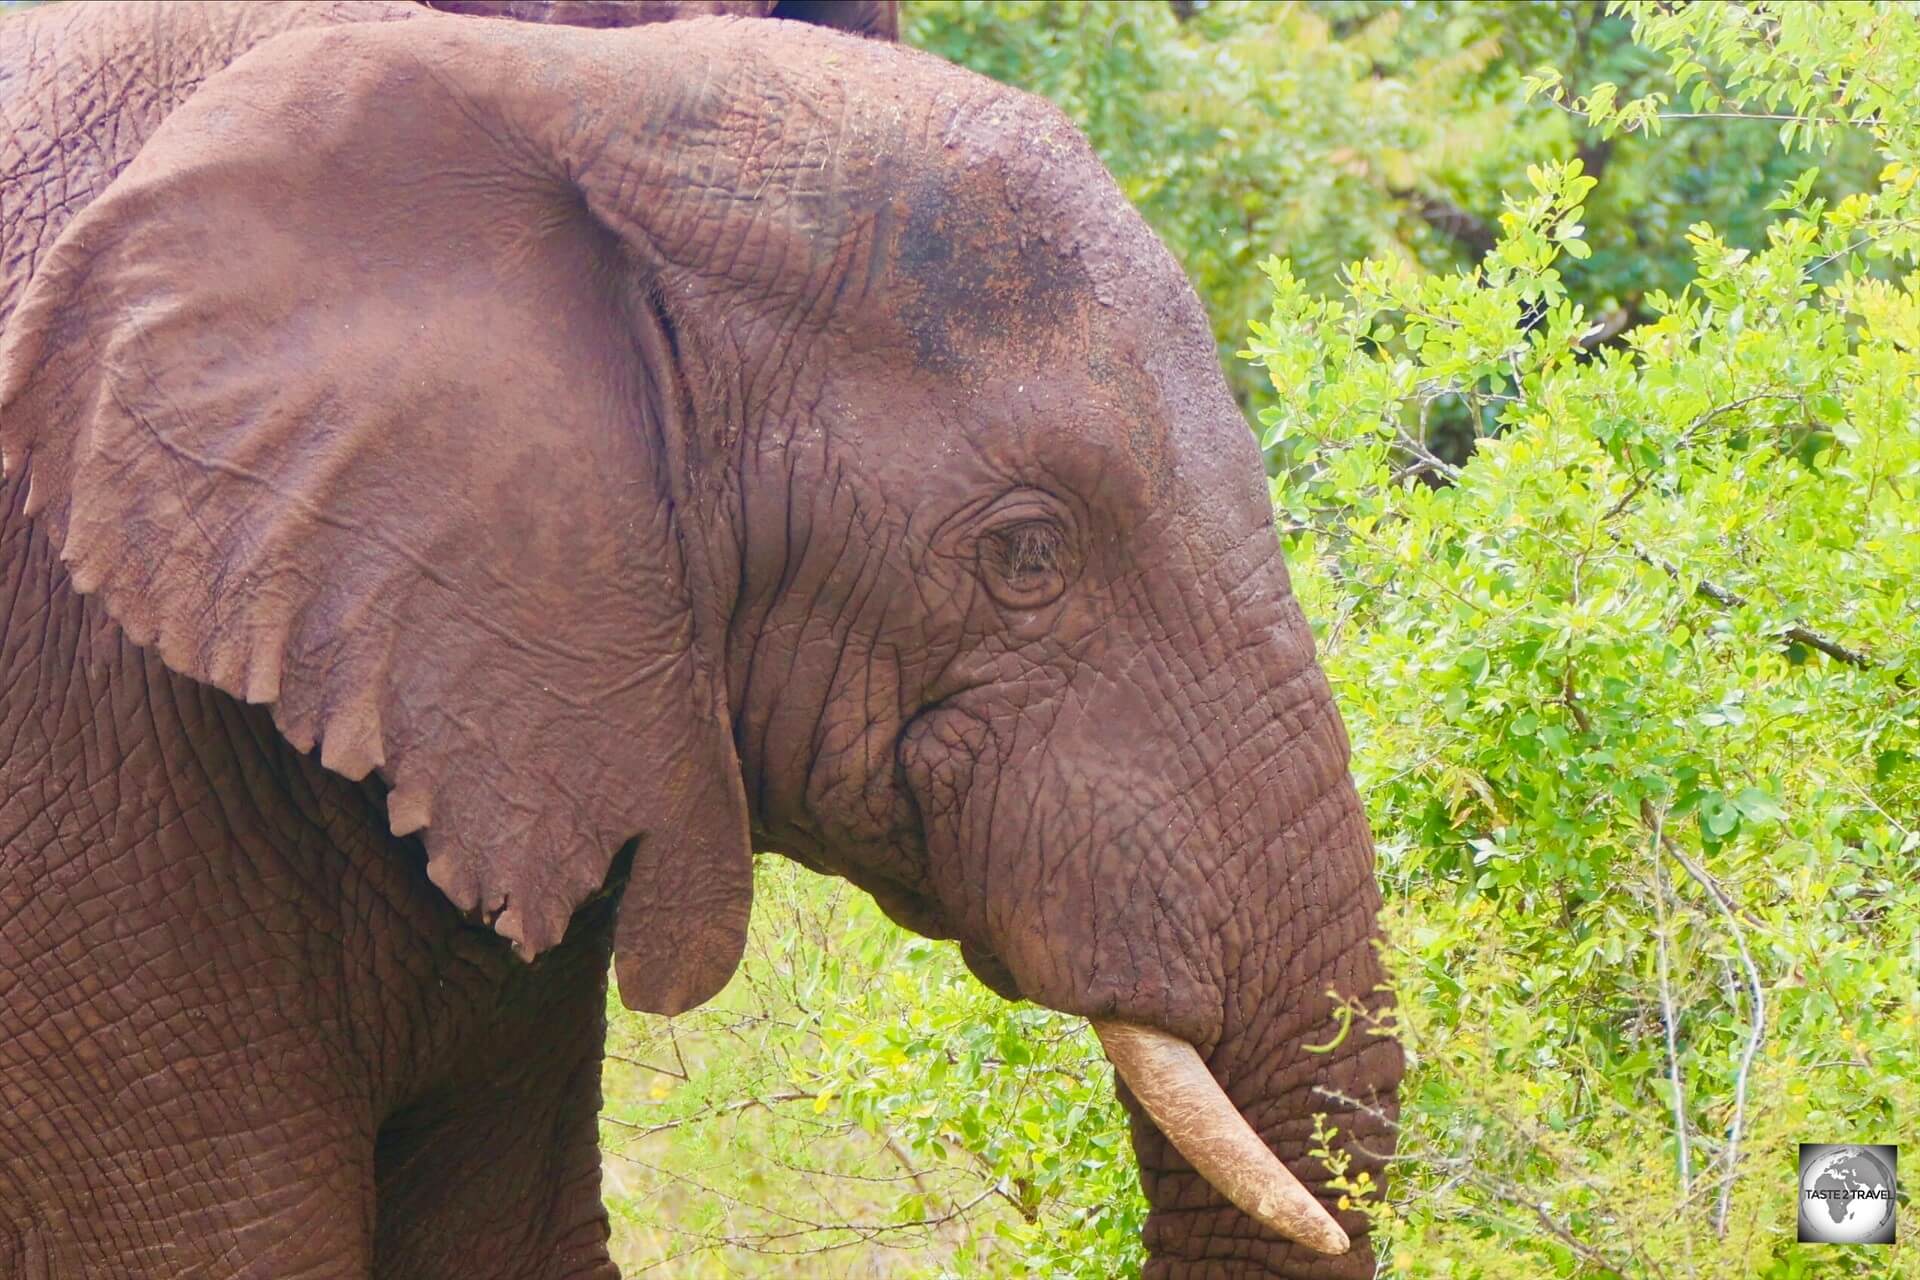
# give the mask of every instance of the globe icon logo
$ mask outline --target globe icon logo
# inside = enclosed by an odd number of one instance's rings
[[[1896,1196],[1893,1147],[1860,1145],[1816,1146],[1809,1144],[1802,1147],[1800,1183],[1799,1239],[1804,1242],[1848,1244],[1893,1242]]]

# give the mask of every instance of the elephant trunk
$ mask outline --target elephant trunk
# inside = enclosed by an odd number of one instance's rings
[[[1344,1175],[1351,1183],[1366,1173],[1379,1188],[1394,1139],[1402,1058],[1398,1042],[1374,1024],[1384,998],[1374,922],[1378,906],[1364,821],[1352,797],[1350,812],[1312,863],[1326,881],[1307,911],[1287,921],[1265,914],[1265,935],[1278,940],[1241,958],[1242,984],[1229,993],[1227,1021],[1203,1062],[1217,1096],[1230,1106],[1254,1145],[1239,1171],[1212,1168],[1207,1150],[1183,1132],[1181,1115],[1163,1115],[1148,1083],[1115,1059],[1121,1096],[1131,1113],[1142,1182],[1151,1210],[1146,1232],[1150,1280],[1208,1277],[1369,1277],[1375,1272],[1366,1216],[1342,1202],[1328,1165],[1316,1156],[1318,1117],[1334,1134],[1325,1146],[1348,1157]],[[1273,1199],[1275,1213],[1247,1201],[1249,1184]],[[1358,1009],[1349,1022],[1335,1012],[1343,1006]],[[1286,1190],[1273,1168],[1297,1181]]]
[[[1328,1147],[1349,1156],[1346,1179],[1369,1173],[1378,1187],[1398,1117],[1394,1093],[1402,1068],[1399,1045],[1354,1023],[1332,1049],[1313,1053],[1324,1041],[1290,1027],[1274,1034],[1289,1019],[1274,1019],[1268,1026],[1230,1032],[1205,1063],[1221,1093],[1276,1165],[1297,1179],[1298,1196],[1284,1194],[1282,1215],[1257,1214],[1183,1139],[1121,1071],[1116,1071],[1119,1095],[1133,1118],[1133,1141],[1148,1205],[1148,1280],[1312,1276],[1317,1280],[1373,1276],[1376,1261],[1367,1238],[1368,1220],[1352,1207],[1343,1208],[1326,1166],[1315,1156],[1317,1116],[1335,1133]],[[1371,939],[1357,948],[1343,974],[1358,984],[1377,977]]]
[[[1221,717],[1239,726],[1213,768],[1189,782],[1210,819],[1188,830],[1189,857],[1219,869],[1218,913],[1209,920],[1221,1006],[1215,1035],[1194,1048],[1193,1067],[1204,1064],[1207,1117],[1195,1124],[1156,1095],[1156,1084],[1115,1057],[1149,1204],[1150,1277],[1371,1276],[1374,1266],[1365,1214],[1347,1206],[1326,1161],[1318,1157],[1317,1117],[1337,1133],[1323,1145],[1346,1158],[1345,1178],[1381,1184],[1397,1118],[1396,1091],[1403,1067],[1399,1044],[1378,1021],[1387,998],[1378,947],[1379,896],[1369,824],[1347,768],[1348,744],[1330,688],[1316,667],[1302,665],[1305,630],[1288,603],[1279,622],[1219,664],[1238,686],[1223,697]],[[1223,1144],[1222,1132],[1232,1133],[1217,1100],[1224,1100],[1243,1127]]]

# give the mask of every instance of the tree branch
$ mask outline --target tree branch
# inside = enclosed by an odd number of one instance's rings
[[[1491,252],[1498,240],[1498,229],[1486,220],[1443,197],[1408,187],[1389,189],[1390,195],[1409,204],[1415,214],[1431,228],[1455,241],[1477,261]]]
[[[1838,661],[1863,669],[1873,669],[1878,665],[1870,656],[1799,624],[1792,624],[1781,632],[1782,638],[1816,650]],[[1748,598],[1701,577],[1696,586],[1696,593],[1727,608],[1744,608],[1750,604]],[[1646,564],[1659,568],[1676,581],[1682,577],[1677,566],[1634,545],[1632,553]]]
[[[1665,875],[1660,855],[1663,838],[1664,811],[1655,809],[1652,814],[1654,822],[1650,847],[1654,868],[1657,934],[1657,969],[1670,1081],[1673,1092],[1672,1107],[1678,1150],[1679,1173],[1683,1198],[1691,1194],[1691,1168],[1690,1145],[1684,1098],[1684,1085],[1678,1057],[1676,1024],[1670,978],[1670,925],[1666,905]]]
[[[1740,1141],[1743,1133],[1750,1070],[1764,1036],[1766,1011],[1764,991],[1758,970],[1749,949],[1737,906],[1716,879],[1682,852],[1660,829],[1662,815],[1644,798],[1640,805],[1642,820],[1655,830],[1658,844],[1706,891],[1726,921],[1740,958],[1747,983],[1751,1015],[1749,1032],[1736,1075],[1733,1114],[1729,1123],[1728,1142],[1722,1157],[1723,1171],[1714,1216],[1714,1228],[1717,1239],[1725,1236],[1732,1184],[1736,1175]]]

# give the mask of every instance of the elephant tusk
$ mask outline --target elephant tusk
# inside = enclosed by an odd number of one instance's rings
[[[1256,1133],[1221,1089],[1192,1045],[1169,1034],[1131,1023],[1095,1020],[1091,1023],[1116,1071],[1166,1138],[1208,1183],[1249,1216],[1285,1238],[1326,1254],[1343,1254],[1351,1247],[1348,1235]]]

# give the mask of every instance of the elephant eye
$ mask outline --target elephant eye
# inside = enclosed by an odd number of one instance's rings
[[[1026,520],[988,532],[982,540],[980,554],[983,577],[993,598],[1005,607],[1016,609],[1035,609],[1050,603],[1064,591],[1067,579],[1065,538],[1059,527],[1047,519]]]

